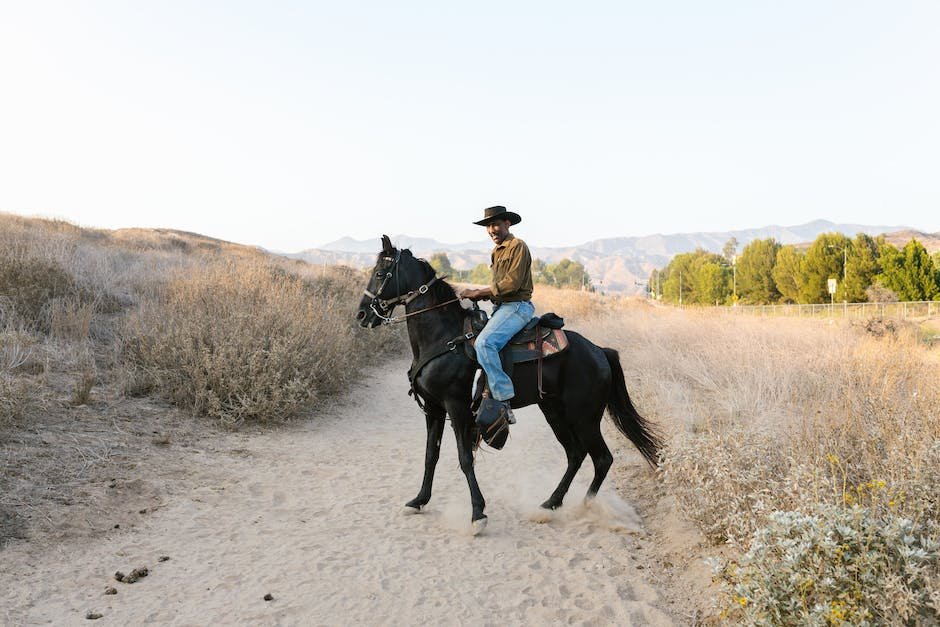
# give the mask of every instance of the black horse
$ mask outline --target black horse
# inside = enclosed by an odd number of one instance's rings
[[[382,247],[356,316],[362,327],[372,328],[397,319],[390,317],[396,305],[403,304],[414,359],[411,372],[413,392],[423,400],[427,429],[424,479],[418,495],[405,506],[415,513],[429,502],[445,419],[449,414],[455,434],[460,466],[467,478],[471,496],[473,529],[478,532],[486,525],[485,502],[474,473],[474,454],[477,432],[471,407],[472,387],[478,365],[467,357],[463,350],[448,350],[448,343],[461,335],[467,311],[460,304],[452,286],[437,277],[429,263],[413,256],[409,249],[399,250],[383,235]],[[614,459],[602,436],[600,423],[606,406],[617,428],[631,440],[651,466],[656,464],[660,441],[651,425],[635,410],[628,395],[618,354],[614,349],[601,348],[575,332],[568,331],[569,349],[543,362],[542,387],[545,396],[539,397],[535,362],[516,364],[513,375],[516,396],[510,401],[513,409],[537,403],[566,453],[568,465],[559,485],[541,507],[552,509],[559,507],[586,455],[590,453],[595,471],[586,499],[596,495]]]

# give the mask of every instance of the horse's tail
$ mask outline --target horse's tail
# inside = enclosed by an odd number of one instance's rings
[[[662,445],[661,439],[651,424],[637,412],[631,401],[626,387],[624,375],[618,352],[610,348],[602,348],[604,353],[611,368],[612,374],[612,383],[607,407],[617,428],[635,445],[646,460],[653,467],[657,465],[659,451]]]

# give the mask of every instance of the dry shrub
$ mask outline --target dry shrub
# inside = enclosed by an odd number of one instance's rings
[[[23,377],[13,376],[0,371],[0,428],[8,426],[20,420],[27,418],[33,413],[44,407],[48,399],[40,381],[30,377]]]
[[[586,291],[563,289],[539,284],[534,287],[533,301],[539,314],[552,311],[566,319],[566,323],[583,321],[605,313],[620,306],[625,299],[616,298]]]
[[[77,288],[72,277],[57,263],[48,259],[33,257],[24,258],[14,255],[0,253],[0,296],[11,310],[28,324],[37,328],[45,328],[44,310],[49,303],[55,299],[74,295]]]
[[[591,319],[589,332],[620,350],[630,390],[639,409],[673,434],[662,458],[663,478],[683,510],[714,541],[757,552],[740,562],[741,578],[725,577],[730,586],[751,585],[770,599],[760,612],[742,614],[747,623],[786,624],[808,620],[802,613],[767,619],[764,611],[795,593],[773,575],[785,571],[792,580],[807,581],[819,575],[816,562],[774,561],[781,547],[805,542],[810,529],[824,550],[850,511],[865,508],[864,530],[886,530],[868,551],[847,550],[829,577],[840,583],[870,568],[879,574],[861,582],[856,605],[837,595],[828,578],[818,594],[845,611],[846,621],[869,610],[875,618],[900,608],[888,605],[876,581],[907,581],[897,559],[911,543],[891,530],[915,528],[923,550],[934,547],[938,536],[940,472],[940,364],[917,338],[916,329],[896,325],[892,333],[872,334],[867,327],[801,320],[741,318],[708,311],[626,308],[613,315]],[[936,557],[932,555],[927,587],[905,606],[909,616],[935,616],[938,595]],[[793,512],[810,527],[782,523],[775,512]],[[745,602],[757,604],[757,597],[744,595]],[[761,546],[778,547],[765,553],[756,549]]]
[[[177,404],[230,425],[248,420],[285,419],[323,394],[340,390],[352,377],[365,358],[358,352],[357,337],[353,326],[357,287],[347,278],[331,276],[322,282],[307,280],[272,263],[245,261],[211,264],[171,278],[155,300],[145,303],[129,320],[125,333],[124,359],[136,374],[136,387],[147,387],[138,379],[149,375],[153,387]]]
[[[0,427],[7,426],[28,416],[32,412],[44,406],[48,399],[40,381],[33,377],[23,376],[21,373],[33,371],[36,364],[36,339],[24,329],[0,315]]]
[[[90,331],[96,308],[93,303],[83,303],[79,298],[57,298],[50,301],[44,311],[44,324],[53,338],[61,340],[83,340],[89,337]]]

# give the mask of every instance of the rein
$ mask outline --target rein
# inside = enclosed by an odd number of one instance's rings
[[[392,275],[390,270],[376,294],[366,289],[363,293],[372,299],[371,308],[373,312],[385,325],[403,322],[408,318],[457,302],[462,299],[457,297],[417,311],[400,316],[383,315],[379,308],[389,315],[397,305],[401,304],[406,306],[418,297],[427,293],[432,285],[439,280],[444,280],[448,276],[434,277],[417,289],[387,300],[381,299],[379,297]],[[396,256],[393,267],[397,266],[400,257]]]
[[[400,316],[386,318],[382,318],[385,320],[385,324],[390,324],[404,322],[407,318],[457,302],[461,300],[459,296],[439,304]]]

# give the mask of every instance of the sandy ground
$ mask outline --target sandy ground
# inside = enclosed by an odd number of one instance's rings
[[[617,495],[613,474],[591,505],[581,503],[593,469],[586,462],[561,510],[550,515],[538,509],[564,471],[564,454],[536,407],[520,411],[507,448],[499,452],[485,450],[477,455],[477,474],[487,502],[488,528],[479,536],[471,535],[469,496],[448,425],[431,503],[421,515],[404,516],[402,505],[418,492],[423,466],[424,426],[420,411],[405,393],[407,363],[401,361],[369,374],[362,395],[336,403],[336,408],[278,430],[255,433],[220,433],[217,448],[238,454],[210,455],[202,463],[174,468],[172,455],[165,455],[174,484],[140,521],[102,534],[40,546],[29,540],[14,541],[0,552],[0,624],[88,624],[88,611],[103,615],[96,624],[247,624],[270,625],[496,624],[665,625],[684,623],[652,582],[663,578],[650,567],[649,537],[633,507]],[[639,455],[616,446],[614,468],[623,476],[645,472]],[[133,584],[115,582],[114,571],[128,572],[143,565],[151,574]],[[117,589],[116,595],[103,594],[109,585]],[[610,444],[622,436],[608,431]]]

